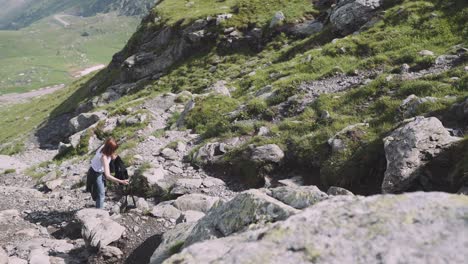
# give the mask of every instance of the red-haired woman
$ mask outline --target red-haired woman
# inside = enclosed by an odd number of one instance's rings
[[[110,174],[110,170],[109,165],[112,159],[115,159],[117,156],[116,152],[118,145],[114,139],[110,138],[106,140],[104,145],[98,149],[95,155],[91,161],[91,167],[88,173],[87,184],[87,190],[91,192],[93,198],[96,202],[96,208],[102,209],[104,207],[105,191],[105,179],[108,179],[114,182],[126,185],[128,185],[128,180],[121,180],[116,178]],[[103,174],[105,177],[104,179]]]

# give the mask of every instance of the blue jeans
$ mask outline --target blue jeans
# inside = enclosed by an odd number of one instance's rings
[[[97,177],[96,181],[97,193],[98,196],[96,200],[96,208],[101,209],[105,208],[104,207],[105,193],[105,187],[103,179],[103,174],[101,174]]]

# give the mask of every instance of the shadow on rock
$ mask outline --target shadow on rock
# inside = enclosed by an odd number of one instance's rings
[[[149,263],[151,257],[153,253],[160,244],[162,240],[162,235],[154,235],[149,238],[145,241],[128,256],[124,263],[126,264],[130,264]]]

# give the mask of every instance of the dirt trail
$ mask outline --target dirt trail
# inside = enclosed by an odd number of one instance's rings
[[[55,15],[52,17],[66,28],[70,26],[71,24],[68,22],[62,19],[62,17],[68,16],[70,15]]]
[[[65,84],[58,84],[60,85],[56,85],[43,88],[24,93],[14,93],[3,95],[0,96],[0,106],[4,106],[10,104],[14,104],[27,102],[28,100],[52,93],[61,89],[65,87]]]
[[[90,67],[84,69],[79,71],[75,74],[74,75],[75,78],[79,78],[87,75],[91,73],[102,69],[106,67],[106,65],[102,64],[98,64],[100,65],[97,65]]]

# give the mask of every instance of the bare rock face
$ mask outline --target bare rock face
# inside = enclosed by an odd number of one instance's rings
[[[466,246],[468,242],[468,230],[466,226],[466,216],[468,212],[468,197],[443,193],[419,193],[399,195],[380,195],[363,198],[348,196],[338,196],[319,203],[298,214],[292,216],[286,220],[261,229],[242,233],[225,238],[205,241],[194,244],[168,259],[163,263],[214,263],[222,259],[222,263],[464,263],[468,257]]]
[[[83,225],[82,230],[82,235],[88,245],[92,247],[98,248],[102,248],[120,239],[126,229],[111,219],[109,215],[106,211],[98,209],[84,209],[77,212],[76,217],[80,222]]]
[[[357,30],[367,22],[369,22],[375,13],[375,12],[382,4],[384,0],[343,0],[338,2],[337,6],[333,10],[330,17],[330,21],[337,32],[343,35],[347,35],[352,33]]]
[[[438,119],[434,117],[426,118],[418,117],[394,131],[389,136],[384,139],[384,145],[387,162],[387,170],[385,171],[382,189],[383,193],[396,193],[408,190],[414,181],[420,177],[424,166],[455,143],[461,140],[461,138],[453,137],[449,133]]]

